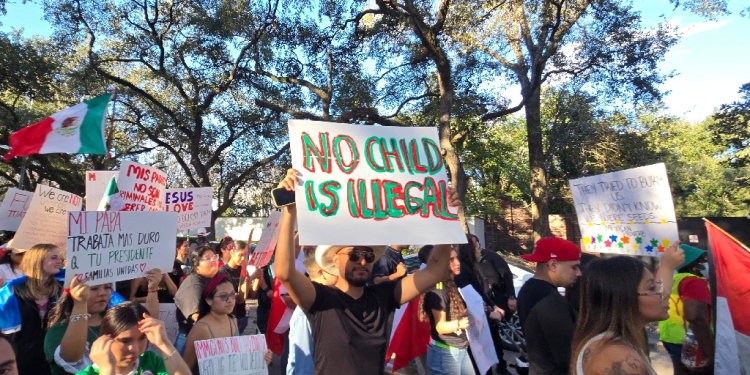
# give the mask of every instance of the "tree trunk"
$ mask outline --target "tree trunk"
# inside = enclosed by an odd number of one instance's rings
[[[529,154],[529,159],[531,182],[531,206],[534,239],[535,243],[538,239],[552,236],[549,224],[549,215],[548,192],[546,177],[541,120],[540,106],[540,88],[537,87],[535,91],[530,95],[524,107],[525,111]],[[528,87],[522,90],[525,97]]]

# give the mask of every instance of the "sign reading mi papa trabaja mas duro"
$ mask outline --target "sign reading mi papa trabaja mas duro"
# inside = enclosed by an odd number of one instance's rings
[[[671,192],[664,163],[647,166],[572,180],[570,186],[575,205],[584,246],[588,252],[615,253],[634,255],[659,256],[670,244],[678,239],[678,231]]]
[[[367,126],[309,121],[289,120],[289,129],[293,166],[299,172],[303,183],[296,191],[300,245],[374,245],[427,243],[440,244],[466,243],[466,237],[459,222],[456,209],[448,206],[448,182],[436,128]]]

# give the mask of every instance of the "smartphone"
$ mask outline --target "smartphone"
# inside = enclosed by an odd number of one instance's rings
[[[284,207],[295,203],[295,192],[286,190],[286,189],[282,187],[278,188],[272,190],[272,198],[274,205],[278,208]]]

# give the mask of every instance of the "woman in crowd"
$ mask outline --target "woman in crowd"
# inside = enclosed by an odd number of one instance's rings
[[[650,363],[648,353],[648,345],[644,331],[644,327],[651,322],[668,319],[668,303],[662,280],[656,278],[643,262],[635,258],[624,256],[617,256],[611,258],[596,260],[589,264],[582,278],[580,312],[572,344],[571,373],[577,375],[612,373],[627,370],[627,373],[640,374],[656,374]],[[663,254],[658,275],[670,277],[676,268],[684,259],[684,255],[671,249]]]
[[[193,325],[199,318],[199,307],[205,287],[210,279],[214,277],[218,270],[218,262],[219,256],[213,251],[209,245],[200,245],[189,256],[191,270],[189,274],[182,283],[175,296],[176,316],[179,327],[179,332],[175,344],[181,355],[184,354],[187,336]]]
[[[9,282],[5,287],[10,287],[17,303],[17,311],[20,317],[20,326],[9,330],[12,334],[12,338],[19,354],[17,360],[19,373],[24,374],[45,375],[50,373],[50,368],[44,353],[44,342],[49,311],[57,304],[62,288],[60,284],[55,278],[63,262],[60,250],[53,244],[39,244],[30,248],[24,256],[21,266],[25,276]]]
[[[93,363],[89,356],[92,343],[99,338],[102,319],[107,309],[112,293],[112,287],[110,283],[91,286],[87,285],[89,278],[80,280],[73,278],[67,293],[64,293],[60,301],[50,313],[48,325],[50,327],[45,338],[44,348],[46,357],[51,365],[51,374],[56,375],[75,374],[83,370]],[[159,269],[154,269],[148,272],[149,290],[155,290],[162,276]],[[156,293],[148,293],[147,307],[149,311],[158,313],[159,307]]]
[[[226,274],[219,274],[210,280],[203,292],[203,297],[200,302],[199,319],[194,325],[187,338],[187,344],[184,357],[188,367],[192,369],[194,374],[198,374],[198,364],[194,346],[195,341],[235,336],[240,336],[240,332],[237,325],[237,321],[232,314],[235,304],[235,290],[231,280]]]
[[[219,246],[220,263],[219,266],[223,266],[225,264],[229,263],[232,256],[232,250],[234,250],[235,246],[234,240],[230,236],[226,236],[220,241]]]
[[[21,268],[21,264],[26,250],[16,249],[7,249],[7,252],[0,259],[0,288],[4,283],[23,276],[23,272]]]
[[[79,375],[151,374],[156,375],[187,375],[191,372],[167,336],[163,321],[150,317],[145,307],[140,304],[130,301],[119,304],[108,310],[102,321],[101,328],[101,336],[92,345],[90,356],[94,364],[81,371]],[[145,351],[146,347],[149,342],[163,353],[163,357],[156,354],[152,351]]]
[[[443,282],[437,284],[435,288],[426,293],[420,304],[420,321],[430,320],[432,343],[428,346],[427,363],[433,374],[470,375],[476,374],[471,363],[468,352],[468,339],[466,333],[469,323],[466,307],[453,278],[461,272],[461,265],[456,252],[452,250],[450,260],[450,271]],[[425,259],[429,258],[428,254]]]

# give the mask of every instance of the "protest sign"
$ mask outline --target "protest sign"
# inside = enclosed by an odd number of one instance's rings
[[[264,335],[251,335],[249,336],[237,336],[197,341],[194,343],[196,355],[198,362],[199,374],[204,375],[264,375],[269,373],[264,357],[267,347]]]
[[[19,228],[21,222],[30,206],[33,195],[33,193],[13,188],[9,188],[6,193],[1,206],[0,204],[0,230],[15,231]]]
[[[120,195],[125,205],[122,211],[162,211],[164,204],[164,198],[167,180],[166,175],[163,171],[153,167],[129,161],[122,161],[117,179]]]
[[[650,256],[659,256],[673,242],[679,239],[673,203],[665,166],[661,163],[653,165],[571,180],[570,185],[582,236],[583,244],[588,252],[611,253]]]
[[[485,314],[483,301],[480,295],[470,285],[459,289],[467,307],[469,326],[466,331],[471,351],[476,364],[481,374],[486,374],[489,368],[499,362],[491,336],[490,327]]]
[[[37,244],[54,244],[64,252],[67,246],[67,236],[68,212],[81,210],[82,197],[48,186],[38,184],[25,215],[12,241],[7,246],[11,248],[28,249]]]
[[[107,211],[81,211],[68,214],[69,225],[67,233],[68,253],[68,262],[65,283],[67,287],[74,276],[91,277],[91,285],[127,280],[146,276],[147,271],[157,267],[165,273],[173,269],[176,244],[176,228],[177,214],[169,212],[129,212]]]
[[[175,342],[179,332],[179,328],[176,317],[176,305],[173,303],[159,303],[159,320],[163,321],[165,325],[165,329],[168,337],[171,342]],[[155,352],[160,355],[169,355],[169,353],[161,353],[159,349],[152,344],[150,342],[147,349]],[[141,304],[146,307],[145,303]]]
[[[105,191],[112,177],[116,179],[120,171],[114,171],[107,170],[103,171],[86,171],[85,204],[86,211],[96,211],[103,197]]]
[[[264,226],[259,240],[253,253],[249,263],[257,267],[262,267],[267,265],[274,253],[279,233],[279,226],[282,216],[282,212],[273,210],[270,214]]]
[[[213,190],[210,186],[202,188],[187,188],[165,189],[164,210],[165,211],[178,213],[177,226],[178,230],[182,230],[206,227],[211,225],[211,221]]]
[[[448,182],[436,128],[366,126],[295,120],[289,120],[289,131],[293,167],[299,172],[303,185],[296,189],[298,223],[301,245],[385,245],[395,243],[465,243],[466,239],[455,208],[448,207]]]

